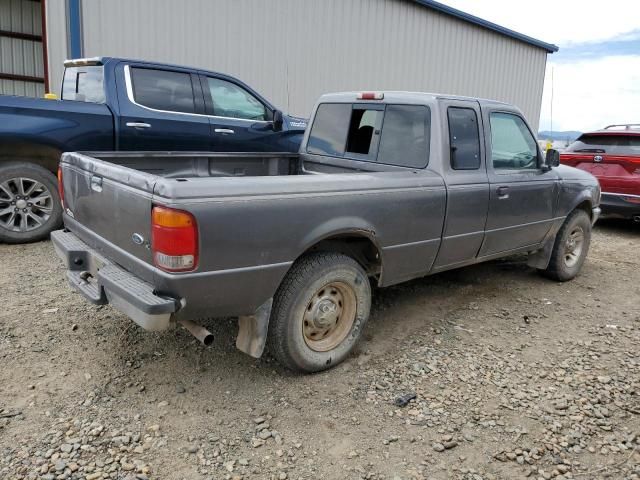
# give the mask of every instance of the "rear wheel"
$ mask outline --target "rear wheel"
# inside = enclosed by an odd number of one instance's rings
[[[276,293],[269,326],[269,340],[270,350],[280,363],[292,370],[306,372],[315,372],[333,367],[345,359],[358,341],[369,315],[371,300],[371,291],[369,281],[363,268],[350,257],[335,253],[315,253],[302,258],[293,265]]]
[[[562,281],[567,281],[573,279],[580,271],[589,250],[591,235],[591,220],[588,214],[582,210],[575,210],[568,216],[556,237],[550,261],[548,267],[541,272],[546,276],[555,280]]]
[[[40,240],[47,237],[50,232],[61,225],[62,209],[57,189],[56,178],[47,170],[37,165],[26,163],[12,163],[0,167],[0,241],[8,243],[25,243]]]

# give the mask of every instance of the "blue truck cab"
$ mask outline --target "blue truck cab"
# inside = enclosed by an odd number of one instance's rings
[[[42,239],[59,226],[62,213],[54,175],[61,155],[64,151],[144,151],[297,152],[307,124],[307,120],[286,115],[253,89],[236,78],[220,73],[168,64],[109,57],[67,60],[59,101],[7,96],[0,96],[0,242],[20,243]]]

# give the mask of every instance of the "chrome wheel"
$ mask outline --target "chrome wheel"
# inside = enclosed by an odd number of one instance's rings
[[[53,211],[54,201],[52,193],[45,185],[38,181],[25,177],[15,177],[0,183],[0,227],[13,232],[29,232],[37,229],[48,221]]]
[[[564,261],[567,267],[572,268],[579,262],[583,249],[585,236],[582,227],[576,226],[571,231],[567,237],[564,249]]]
[[[308,304],[304,314],[303,323],[303,333],[305,342],[313,351],[324,352],[334,349],[343,342],[351,330],[356,317],[357,305],[356,295],[352,288],[345,283],[336,281],[328,284],[319,289],[312,297]]]

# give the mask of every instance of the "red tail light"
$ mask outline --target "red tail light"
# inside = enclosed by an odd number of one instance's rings
[[[357,99],[364,100],[382,100],[384,97],[384,93],[380,92],[362,92],[357,94]]]
[[[62,168],[60,164],[58,167],[57,173],[58,185],[58,190],[61,203],[64,211],[64,187],[63,183]]]
[[[196,221],[191,213],[166,207],[154,206],[152,210],[152,225],[151,244],[154,264],[159,268],[165,271],[172,272],[190,271],[196,269],[198,262],[198,231]]]

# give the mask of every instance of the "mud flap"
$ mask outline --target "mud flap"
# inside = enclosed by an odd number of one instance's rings
[[[527,266],[538,269],[544,270],[548,267],[555,243],[557,234],[564,221],[563,220],[552,227],[548,233],[544,241],[543,248],[533,253],[529,254],[527,261]]]
[[[260,358],[263,353],[266,343],[269,320],[273,302],[273,298],[270,298],[257,309],[253,315],[238,317],[239,329],[236,341],[236,347],[241,351],[255,358]]]

